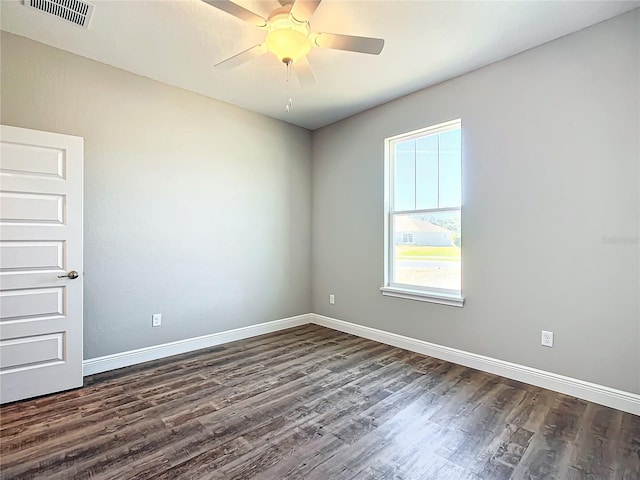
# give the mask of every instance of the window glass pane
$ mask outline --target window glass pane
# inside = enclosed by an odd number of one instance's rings
[[[432,135],[416,139],[416,205],[415,209],[429,209],[438,207],[438,135]]]
[[[394,277],[391,282],[398,284],[404,284],[430,288],[452,290],[460,292],[461,288],[461,220],[460,211],[423,214],[396,214],[393,219]]]
[[[439,135],[440,139],[439,184],[439,207],[457,207],[461,206],[461,130],[457,129]]]
[[[415,209],[415,140],[395,144],[395,168],[394,177],[395,181],[394,190],[394,210],[411,210]]]

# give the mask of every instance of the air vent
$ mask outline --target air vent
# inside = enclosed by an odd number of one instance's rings
[[[75,24],[83,28],[88,29],[90,18],[93,11],[94,5],[81,0],[24,0],[26,6],[36,9],[58,17]]]

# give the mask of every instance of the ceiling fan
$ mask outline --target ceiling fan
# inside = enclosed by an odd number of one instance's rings
[[[265,41],[241,52],[215,65],[222,68],[232,68],[268,52],[272,53],[295,72],[302,86],[316,85],[316,79],[306,56],[312,47],[343,50],[374,55],[379,55],[384,46],[384,39],[329,33],[317,33],[310,30],[309,20],[320,4],[322,0],[279,0],[282,6],[271,11],[266,19],[259,15],[229,0],[203,0],[204,2],[259,28],[267,31]]]

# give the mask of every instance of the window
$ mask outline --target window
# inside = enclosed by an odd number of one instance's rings
[[[383,294],[462,307],[464,301],[461,293],[462,278],[461,219],[462,190],[461,153],[461,119],[385,139],[385,284],[381,289]]]

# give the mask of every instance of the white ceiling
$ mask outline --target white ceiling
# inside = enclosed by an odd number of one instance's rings
[[[315,129],[385,102],[478,68],[638,7],[640,1],[465,1],[356,1],[324,0],[311,19],[312,30],[384,38],[386,42],[383,52],[378,56],[313,48],[308,57],[319,83],[317,87],[301,89],[294,78],[292,86],[293,110],[286,113],[286,68],[271,53],[229,71],[214,68],[214,64],[240,51],[262,42],[266,33],[198,0],[177,1],[173,0],[97,0],[89,29],[85,30],[65,21],[26,7],[19,0],[3,0],[1,7],[1,29],[169,84],[221,100],[310,129]],[[239,4],[264,16],[279,5],[276,1],[236,0]]]

